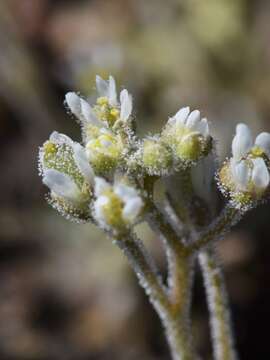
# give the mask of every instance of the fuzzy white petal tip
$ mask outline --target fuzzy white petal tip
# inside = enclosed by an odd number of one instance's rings
[[[231,169],[234,180],[238,188],[242,190],[245,190],[248,184],[250,177],[250,170],[245,161],[238,162],[233,159],[231,159]]]
[[[56,194],[56,195],[67,199],[73,201],[77,201],[79,196],[80,196],[80,192],[76,184],[75,183],[69,176],[58,171],[53,169],[46,169],[44,172],[43,179],[43,183],[50,188],[50,190]]]
[[[252,176],[252,180],[256,188],[260,189],[264,189],[268,187],[270,179],[269,173],[266,165],[263,159],[261,158],[257,158],[253,160],[254,168],[253,166]]]
[[[116,184],[114,188],[115,193],[120,197],[123,202],[127,202],[128,201],[132,198],[137,197],[138,195],[137,191],[133,188],[129,186],[122,184]]]
[[[135,198],[131,198],[125,205],[123,209],[123,218],[129,221],[133,222],[138,216],[143,206],[143,202],[141,198],[139,197],[133,197]]]
[[[96,87],[98,92],[100,96],[106,96],[108,95],[108,91],[109,85],[107,81],[103,79],[98,75],[96,77]]]
[[[190,108],[188,107],[184,107],[182,108],[175,114],[173,118],[175,119],[177,125],[185,125],[185,123],[190,112]]]
[[[79,143],[75,143],[73,146],[74,154],[74,158],[77,166],[82,174],[88,182],[90,184],[93,186],[95,182],[94,179],[95,175],[93,170],[87,158],[85,150]]]
[[[106,190],[110,190],[112,187],[106,180],[100,177],[95,177],[95,196],[98,197],[102,195]]]
[[[128,120],[132,112],[132,98],[131,96],[126,89],[125,89],[121,91],[120,96],[120,101],[121,107],[120,118],[124,121]]]
[[[80,117],[81,113],[80,97],[74,92],[69,92],[65,95],[65,99],[66,103],[71,111],[75,116]]]
[[[191,129],[193,130],[197,130],[197,125],[199,124],[200,120],[200,111],[198,110],[193,110],[189,115],[186,122],[186,126]]]
[[[117,95],[116,84],[115,80],[111,75],[109,78],[108,95],[108,97],[110,105],[115,106],[117,105]]]
[[[256,137],[255,144],[264,150],[269,157],[270,155],[270,133],[264,132],[262,132]]]
[[[248,126],[242,123],[237,125],[236,130],[236,134],[232,142],[232,151],[233,157],[237,159],[241,159],[241,157],[245,156],[251,148],[253,144],[252,135],[250,130]]]

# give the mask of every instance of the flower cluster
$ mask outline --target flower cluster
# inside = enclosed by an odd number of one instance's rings
[[[210,134],[207,118],[202,118],[198,110],[190,111],[190,107],[183,107],[174,116],[170,118],[160,133],[138,139],[134,130],[134,118],[132,114],[132,97],[125,88],[118,95],[115,81],[111,75],[107,81],[97,75],[96,84],[98,95],[95,104],[91,105],[84,99],[74,92],[67,93],[65,99],[66,106],[79,122],[82,130],[82,144],[76,143],[65,135],[54,132],[41,148],[39,156],[40,171],[44,183],[50,189],[49,202],[64,215],[71,219],[93,221],[106,229],[121,231],[136,223],[141,217],[148,194],[144,190],[144,178],[149,177],[162,177],[191,169],[192,182],[200,188],[201,198],[208,201],[210,196],[213,170],[210,171],[211,179],[206,179],[198,173],[202,167],[214,168],[213,140]],[[246,209],[267,196],[270,179],[269,171],[270,141],[270,133],[261,133],[253,143],[251,133],[246,125],[238,124],[232,146],[232,157],[226,161],[218,172],[218,180],[221,190],[229,197],[233,206],[240,209]],[[112,181],[117,174],[119,180]]]
[[[209,135],[209,129],[208,122],[206,118],[201,119],[200,112],[201,111],[195,110],[191,112],[189,107],[184,107],[179,110],[172,118],[170,118],[162,133],[165,141],[174,151],[174,155],[178,161],[179,159],[182,166],[184,163],[188,164],[195,162],[200,158],[207,155],[211,151],[212,147],[211,137]]]
[[[111,77],[106,81],[97,76],[96,81],[96,85],[99,96],[94,106],[90,106],[90,104],[74,92],[70,92],[66,94],[66,103],[71,112],[74,114],[81,124],[83,139],[87,157],[95,171],[99,174],[115,169],[122,160],[128,147],[128,142],[131,126],[132,98],[126,89],[122,90],[120,94],[120,102],[118,101],[115,80]],[[123,131],[127,135],[123,137]]]
[[[270,134],[265,132],[258,135],[253,143],[252,135],[250,129],[244,124],[238,124],[236,128],[236,134],[232,143],[232,157],[225,162],[219,173],[219,178],[222,191],[229,196],[234,206],[241,209],[248,208],[255,204],[259,201],[265,199],[269,189],[270,177],[269,173],[270,169],[269,157],[270,155]]]

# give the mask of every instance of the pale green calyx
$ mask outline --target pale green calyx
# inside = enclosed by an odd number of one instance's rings
[[[138,153],[139,160],[143,169],[150,175],[164,175],[168,174],[172,167],[173,163],[173,155],[171,149],[157,137],[148,138],[144,139]]]
[[[209,131],[208,122],[206,118],[201,119],[199,110],[190,111],[189,107],[185,107],[180,109],[168,122],[162,132],[162,140],[168,144],[172,149],[176,159],[184,164],[194,163],[200,158],[207,155],[212,150],[212,143],[211,138],[209,135]]]

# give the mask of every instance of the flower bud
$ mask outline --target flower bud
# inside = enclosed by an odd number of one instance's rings
[[[270,177],[269,172],[270,134],[264,133],[260,134],[256,139],[254,145],[253,143],[250,129],[244,124],[239,124],[236,129],[236,134],[232,143],[232,158],[226,161],[219,172],[218,177],[219,182],[222,192],[229,196],[232,202],[235,207],[244,210],[254,205],[259,201],[263,200],[268,195],[269,189]]]
[[[173,158],[172,153],[170,149],[166,144],[162,143],[160,139],[156,138],[148,138],[143,141],[142,148],[140,151],[141,155],[141,159],[142,167],[151,175],[162,175],[168,173],[171,167],[173,162]]]
[[[74,92],[70,92],[66,94],[66,103],[68,107],[80,122],[82,126],[84,141],[86,143],[94,137],[95,137],[99,134],[99,130],[103,128],[112,129],[118,129],[120,124],[125,125],[130,121],[132,110],[132,98],[126,89],[121,90],[119,102],[118,99],[115,82],[114,78],[110,76],[108,81],[102,79],[101,77],[97,76],[96,79],[96,85],[98,93],[97,103],[92,106]]]
[[[43,178],[43,183],[49,187],[50,191],[49,203],[67,217],[83,220],[88,219],[90,215],[89,208],[89,204],[92,198],[92,188],[94,184],[94,174],[86,156],[84,148],[79,144],[74,142],[65,135],[54,132],[51,136],[49,141],[46,142],[40,150],[39,159],[39,163],[41,174]]]
[[[103,174],[112,170],[115,169],[121,160],[123,154],[124,148],[121,137],[112,133],[108,131],[103,131],[99,136],[89,141],[86,145],[86,154],[89,160],[94,168],[96,173]]]
[[[187,107],[179,110],[173,118],[170,118],[162,133],[162,138],[173,150],[175,158],[186,165],[198,160],[202,157],[207,155],[212,150],[212,143],[211,138],[209,135],[209,131],[207,119],[200,119],[200,112],[197,110],[190,112],[189,107]]]

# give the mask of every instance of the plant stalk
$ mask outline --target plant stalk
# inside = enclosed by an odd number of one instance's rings
[[[217,257],[213,249],[202,251],[199,255],[199,262],[202,269],[207,297],[210,316],[211,333],[215,360],[236,360],[237,356],[234,344],[232,329],[231,324],[231,319],[226,289],[222,271],[217,259]]]

